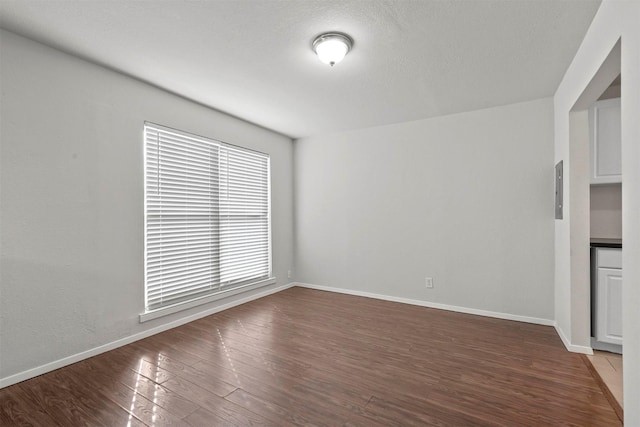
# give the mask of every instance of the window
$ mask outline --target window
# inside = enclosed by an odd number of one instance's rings
[[[276,282],[271,276],[269,156],[264,154],[148,123],[144,127],[145,166],[145,314],[141,315],[141,321],[156,317],[153,313],[159,311],[163,314],[180,310],[259,286]]]

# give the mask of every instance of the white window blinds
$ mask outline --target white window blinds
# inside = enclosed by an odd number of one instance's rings
[[[144,130],[145,150],[145,292],[147,311],[207,297],[269,278],[271,274],[269,159],[268,155],[232,146],[216,141],[147,123]]]

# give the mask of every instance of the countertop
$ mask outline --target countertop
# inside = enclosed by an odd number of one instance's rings
[[[591,247],[601,247],[618,248],[622,248],[622,239],[602,238],[591,238],[590,241]]]

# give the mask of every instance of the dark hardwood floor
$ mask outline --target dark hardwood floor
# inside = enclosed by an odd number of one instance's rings
[[[578,354],[567,353],[553,328],[293,287],[285,291],[242,305],[24,382],[0,390],[0,425],[73,426],[251,426],[256,425],[279,426],[305,425],[324,426],[541,426],[546,425],[613,426],[622,424]]]

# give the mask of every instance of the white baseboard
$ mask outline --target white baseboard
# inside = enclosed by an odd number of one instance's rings
[[[0,379],[0,389],[66,366],[131,343],[156,334],[182,325],[213,314],[284,290],[292,287],[296,284],[292,282],[281,286],[258,293],[224,304],[219,305],[189,316],[184,317],[176,320],[117,340],[40,366]]]
[[[562,329],[556,324],[554,326],[558,334],[567,350],[571,352],[583,354],[592,355],[593,353],[593,348],[586,346],[580,346],[571,344],[569,340]]]
[[[555,326],[555,320],[516,315],[507,313],[495,312],[458,306],[404,298],[347,289],[316,285],[296,282],[295,286],[313,289],[359,296],[420,306],[482,316],[542,325],[547,326]]]

